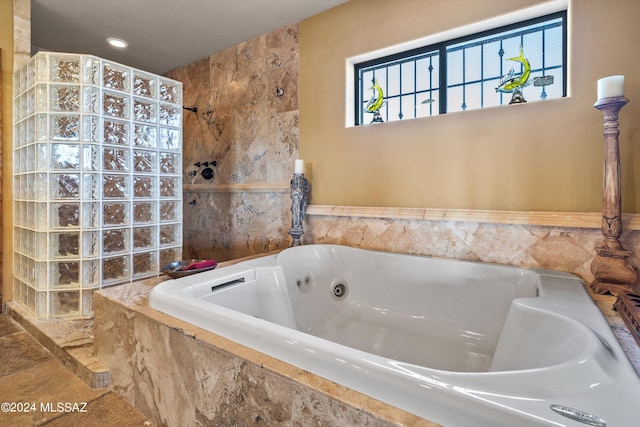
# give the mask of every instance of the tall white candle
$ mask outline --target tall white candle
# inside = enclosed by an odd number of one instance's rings
[[[296,159],[295,162],[294,173],[299,174],[303,174],[304,172],[304,161],[301,159]]]
[[[603,78],[598,80],[597,85],[597,92],[598,94],[597,99],[599,100],[604,98],[624,96],[624,75],[616,75]]]

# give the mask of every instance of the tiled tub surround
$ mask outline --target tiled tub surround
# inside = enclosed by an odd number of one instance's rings
[[[95,348],[98,358],[111,368],[112,388],[133,406],[159,425],[175,426],[190,425],[265,425],[355,425],[372,427],[397,425],[418,426],[438,426],[430,422],[359,393],[162,313],[148,307],[148,294],[160,279],[151,279],[102,290],[95,294],[94,309]]]
[[[601,213],[525,212],[411,208],[391,208],[313,205],[308,207],[305,223],[305,233],[302,238],[303,244],[320,243],[332,243],[369,249],[512,265],[565,271],[579,276],[588,284],[594,280],[589,266],[596,253],[595,248],[603,238],[601,231]],[[624,246],[631,251],[631,263],[640,267],[640,214],[623,214],[623,234],[621,240]]]
[[[577,277],[563,272],[372,251],[338,245],[305,245],[201,274],[161,283],[151,291],[149,305],[154,308],[303,369],[447,426],[462,425],[494,426],[533,425],[557,425],[564,419],[550,410],[551,404],[561,404],[590,411],[612,424],[628,424],[640,416],[631,397],[640,393],[640,381],[599,311]]]
[[[317,422],[334,425],[433,425],[426,421],[387,405],[161,313],[148,307],[148,295],[158,278],[102,290],[95,295],[95,346],[99,360],[111,369],[113,388],[133,405],[156,422],[171,425],[199,420],[205,425],[255,422],[256,418],[286,425]],[[593,247],[601,237],[598,214],[547,213],[529,212],[520,213],[387,208],[367,208],[310,206],[305,224],[304,243],[338,243],[367,248],[416,253],[429,251],[431,255],[512,264],[524,259],[530,265],[580,273],[589,278],[589,262],[594,255]],[[592,294],[636,369],[640,373],[640,350],[617,313],[611,310],[616,297]],[[638,215],[624,215],[624,245],[633,249],[638,247]],[[265,390],[271,390],[267,401],[263,395]],[[238,411],[231,410],[231,405],[237,405]]]

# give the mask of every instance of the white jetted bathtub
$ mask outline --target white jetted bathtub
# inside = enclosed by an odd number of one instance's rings
[[[640,425],[640,380],[606,322],[577,277],[560,272],[378,252],[336,245],[310,245],[287,249],[281,253],[158,284],[150,294],[151,307],[385,402],[445,426],[595,426],[628,427]]]

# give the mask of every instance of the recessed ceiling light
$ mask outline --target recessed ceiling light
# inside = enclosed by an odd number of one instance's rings
[[[110,37],[108,39],[107,37],[107,42],[112,46],[118,48],[126,48],[128,45],[128,43],[122,39]]]

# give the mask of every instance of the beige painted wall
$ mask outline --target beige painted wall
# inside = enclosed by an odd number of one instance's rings
[[[346,58],[452,29],[546,1],[537,0],[352,0],[346,4],[301,22],[300,29],[300,155],[306,162],[306,174],[312,181],[312,204],[555,211],[597,211],[601,210],[602,178],[602,114],[594,108],[597,79],[614,74],[626,74],[625,93],[630,102],[621,112],[621,137],[623,212],[640,212],[640,128],[640,77],[636,71],[640,64],[632,45],[640,39],[640,2],[632,0],[569,0],[569,98],[457,113],[434,117],[351,128],[345,127],[345,66]]]
[[[12,84],[13,56],[13,5],[12,1],[6,0],[0,0],[0,48],[2,51],[1,77],[2,81],[2,104],[0,107],[2,126],[2,134],[0,140],[2,143],[1,152],[3,169],[7,168],[6,163],[7,153],[11,153],[12,123]],[[12,258],[7,258],[2,255],[12,252],[11,242],[8,244],[2,244],[2,250],[0,250],[0,256],[2,256],[2,279],[0,292],[2,303],[0,306],[0,312],[3,312],[3,304],[10,300],[12,295],[11,282],[11,274],[12,270],[7,263]],[[3,213],[2,223],[6,224],[5,212],[7,208],[7,204],[6,197],[2,197],[4,193],[4,188],[1,189],[0,196],[2,199]],[[11,182],[11,177],[2,175],[3,188],[6,181]]]
[[[0,47],[2,51],[2,149],[1,153],[2,189],[1,195],[2,203],[2,300],[4,304],[11,299],[12,295],[13,270],[12,266],[13,258],[12,236],[13,222],[13,195],[12,136],[13,70],[21,67],[27,62],[30,55],[30,0],[0,0]]]

